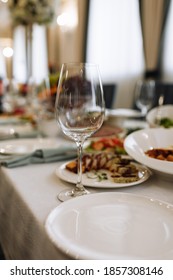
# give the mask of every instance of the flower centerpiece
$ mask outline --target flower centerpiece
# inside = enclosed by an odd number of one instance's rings
[[[13,24],[18,25],[25,25],[37,23],[38,24],[45,24],[49,23],[53,20],[54,14],[54,6],[53,8],[54,1],[52,0],[8,0],[8,5],[10,13],[12,18]]]

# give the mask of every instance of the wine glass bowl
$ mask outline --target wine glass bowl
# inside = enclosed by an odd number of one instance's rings
[[[135,90],[135,100],[136,106],[140,109],[143,116],[146,116],[147,112],[152,108],[153,104],[155,89],[155,81],[151,80],[147,80],[143,81],[144,80],[140,80],[136,83]]]
[[[89,193],[82,184],[82,152],[84,141],[94,133],[100,128],[104,120],[105,104],[104,105],[103,90],[99,70],[97,65],[86,63],[64,63],[61,68],[59,80],[55,105],[55,109],[56,119],[58,123],[64,134],[73,139],[76,143],[78,150],[78,176],[76,185],[74,189],[60,193],[58,197],[61,201],[77,196]]]

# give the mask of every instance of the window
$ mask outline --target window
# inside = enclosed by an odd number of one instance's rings
[[[141,30],[138,0],[107,0],[109,1],[101,0],[91,0],[89,8],[89,15],[88,30],[86,52],[86,60],[89,62],[94,62],[99,64],[102,78],[104,84],[109,83],[117,84],[117,88],[113,107],[131,107],[133,103],[133,95],[134,85],[137,79],[143,74],[145,65],[144,58],[142,36]]]
[[[46,30],[46,26],[36,25],[36,23],[33,27],[32,38],[32,51],[31,60],[32,58],[31,65],[32,69],[31,72],[35,80],[38,81],[40,80],[48,74],[48,64],[47,51]],[[23,83],[27,81],[27,70],[26,66],[27,66],[26,60],[27,62],[26,47],[26,31],[24,26],[19,26],[15,28],[14,33],[14,50],[13,67],[13,71],[14,79],[15,79]]]

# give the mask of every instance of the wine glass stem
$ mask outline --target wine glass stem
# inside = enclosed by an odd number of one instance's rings
[[[78,150],[78,174],[77,183],[76,187],[80,190],[83,190],[84,188],[82,184],[82,158],[83,144],[84,143],[80,142],[77,144]]]

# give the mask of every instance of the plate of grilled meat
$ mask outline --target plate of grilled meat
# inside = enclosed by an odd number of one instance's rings
[[[104,188],[115,188],[126,187],[136,185],[145,181],[150,177],[151,173],[148,168],[140,164],[135,163],[128,157],[121,155],[117,155],[110,153],[99,152],[101,153],[87,153],[83,155],[82,162],[82,169],[83,175],[82,180],[84,185],[89,187]],[[67,182],[71,183],[76,184],[77,178],[77,167],[78,163],[76,158],[75,160],[65,163],[58,167],[55,171],[56,175],[61,179]]]

